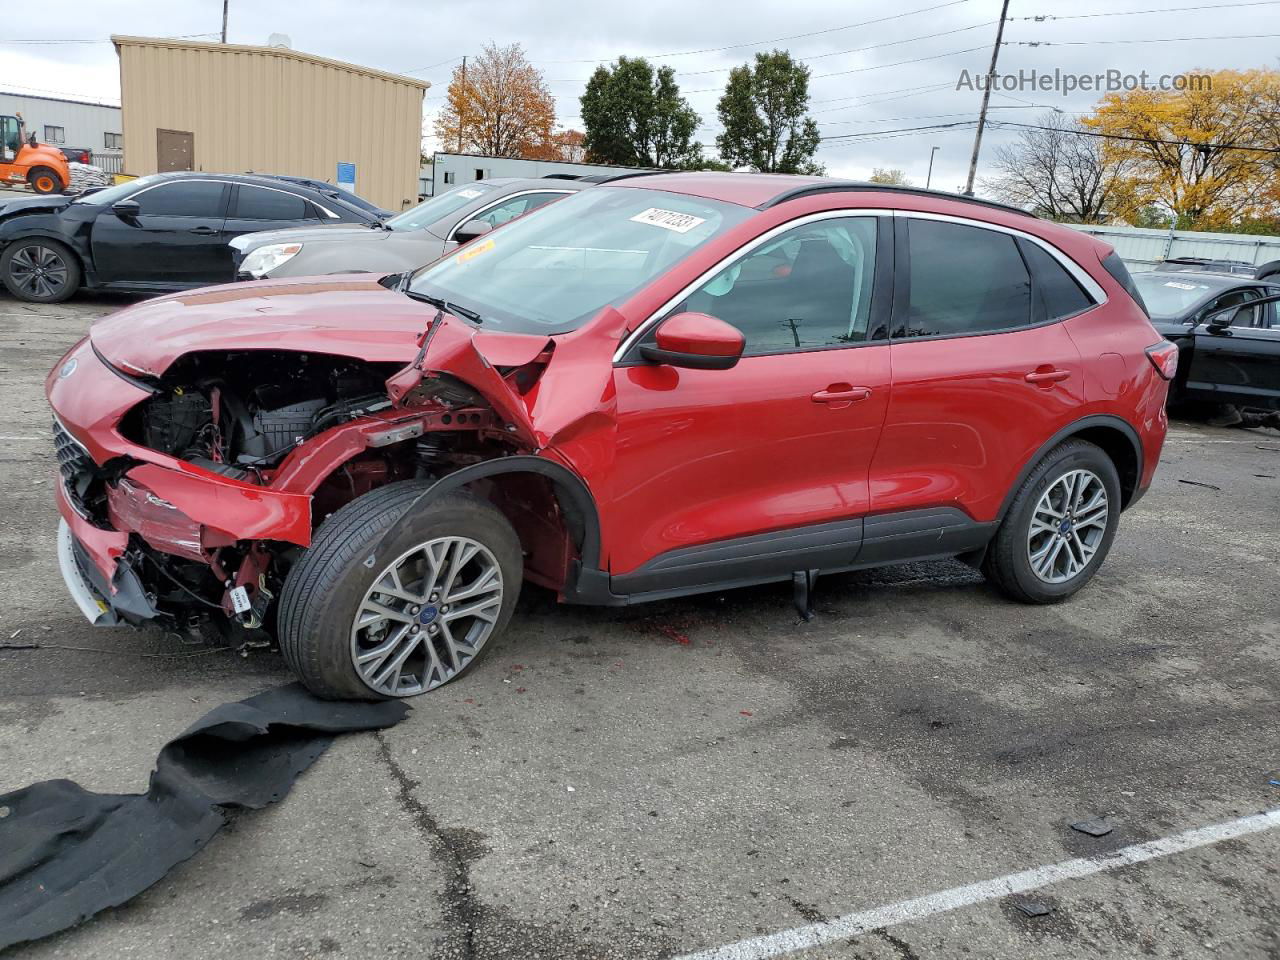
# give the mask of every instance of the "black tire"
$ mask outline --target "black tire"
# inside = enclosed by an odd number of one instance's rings
[[[0,256],[0,277],[9,293],[21,300],[38,303],[57,303],[68,299],[79,289],[82,273],[79,260],[71,250],[60,242],[41,237],[31,237],[10,243]],[[41,265],[46,272],[41,274],[35,272]]]
[[[985,556],[983,570],[989,580],[1008,596],[1023,603],[1044,604],[1060,602],[1071,596],[1088,583],[1106,558],[1118,525],[1121,501],[1120,481],[1115,464],[1101,448],[1084,440],[1070,439],[1055,447],[1035,467],[1020,486]],[[1107,496],[1107,522],[1095,552],[1081,571],[1063,583],[1050,583],[1039,577],[1033,570],[1028,545],[1033,515],[1042,495],[1065,474],[1078,468],[1092,471],[1102,483]]]
[[[503,589],[500,612],[482,647],[450,680],[471,668],[506,627],[517,601],[523,572],[523,557],[518,537],[506,518],[491,504],[464,493],[447,494],[419,509],[392,537],[371,564],[370,554],[389,527],[401,519],[414,500],[430,485],[430,481],[406,481],[383,486],[355,500],[330,516],[320,527],[312,543],[289,572],[280,599],[277,615],[280,650],[290,668],[313,694],[328,699],[382,700],[391,698],[366,684],[353,664],[351,628],[363,598],[390,561],[416,546],[438,536],[465,536],[487,547],[501,570]]]
[[[31,169],[28,174],[27,180],[30,187],[35,193],[43,195],[64,192],[65,187],[56,171],[43,165]]]

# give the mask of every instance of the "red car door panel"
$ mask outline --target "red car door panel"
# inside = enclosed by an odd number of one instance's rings
[[[685,310],[710,314],[736,326],[745,335],[746,355],[729,370],[700,370],[626,361],[615,369],[617,413],[616,457],[603,524],[610,571],[615,575],[631,573],[663,553],[779,531],[777,542],[739,545],[745,555],[788,549],[788,531],[830,523],[838,525],[811,534],[831,547],[835,565],[851,563],[856,552],[861,518],[869,508],[868,472],[889,402],[889,343],[868,341],[869,331],[886,326],[891,295],[892,227],[889,219],[835,212],[775,229],[752,243],[743,255],[692,292],[666,316]]]

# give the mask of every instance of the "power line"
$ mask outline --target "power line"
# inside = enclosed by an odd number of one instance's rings
[[[410,74],[422,72],[459,61],[464,57],[460,55],[426,66],[405,70],[392,71],[392,72],[402,74]]]
[[[1138,44],[1197,41],[1236,40],[1271,38],[1280,37],[1280,34],[1248,34],[1243,35],[1209,36],[1169,38],[1155,38],[1119,40],[1057,41],[1011,41],[1004,44],[1032,47],[1047,46],[1118,44]]]
[[[813,75],[812,79],[821,79],[829,77],[847,75],[853,73],[864,72],[917,63],[950,57],[985,49],[985,46],[976,46],[961,50],[885,64],[879,64],[822,74]]]
[[[886,134],[944,130],[976,125],[977,121],[973,119],[942,124],[933,124],[915,127],[870,131],[863,133],[837,134],[819,138],[820,142],[825,142],[837,140],[851,140],[871,136],[878,136]]]
[[[855,28],[904,18],[966,3],[971,0],[948,0],[946,2],[927,7],[845,25],[781,37],[751,41],[717,47],[646,55],[647,59],[657,59],[717,52],[829,34]],[[542,60],[541,63],[608,63],[609,59],[585,58],[579,59]]]
[[[1200,143],[1183,140],[1172,140],[1149,137],[1141,137],[1117,134],[1111,134],[1081,129],[1072,129],[1070,134],[1123,141],[1189,147],[1198,149],[1243,150],[1251,152],[1280,154],[1280,147],[1264,147],[1208,142]],[[1056,131],[1058,128],[1041,125],[993,120],[989,123],[1003,127]]]
[[[1046,14],[1008,18],[1012,20],[1042,22],[1053,20],[1063,20],[1118,16],[1143,15],[1147,14],[1181,12],[1276,5],[1280,0],[1252,0],[1252,2],[1241,2],[1126,11],[1110,11],[1069,15],[1057,14]]]

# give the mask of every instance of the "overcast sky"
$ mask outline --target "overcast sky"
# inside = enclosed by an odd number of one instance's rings
[[[898,4],[860,0],[738,0],[721,3],[658,0],[630,3],[506,0],[433,4],[400,0],[252,0],[230,0],[229,42],[262,44],[273,31],[289,35],[294,49],[430,80],[425,106],[428,124],[443,98],[455,57],[476,54],[486,42],[519,43],[551,84],[562,126],[578,126],[578,98],[594,63],[624,54],[648,56],[676,68],[682,90],[705,120],[699,135],[714,154],[715,105],[730,67],[774,46],[788,49],[812,68],[811,109],[825,137],[867,133],[857,141],[826,140],[817,155],[830,174],[864,178],[876,167],[898,167],[923,186],[931,147],[938,146],[932,186],[952,190],[963,184],[974,134],[971,128],[873,134],[882,131],[971,120],[977,113],[981,92],[955,89],[962,70],[981,76],[988,66],[1000,0],[903,0]],[[1277,67],[1277,39],[1258,34],[1280,34],[1280,1],[1225,4],[1220,0],[1012,0],[998,69],[1003,73],[1026,70],[1171,74],[1193,69]],[[72,0],[53,18],[41,4],[10,4],[0,22],[0,89],[119,103],[118,65],[108,34],[175,36],[218,32],[222,0],[107,0]],[[1020,91],[992,98],[992,119],[1029,123],[1050,105],[1071,114],[1087,111],[1099,94]],[[359,117],[334,117],[334,130],[367,135]],[[1124,16],[1122,12],[1211,5],[1218,8]],[[1013,133],[989,131],[983,154]],[[91,40],[86,43],[19,43],[50,40]],[[1139,42],[1157,38],[1197,38],[1172,42]],[[690,53],[732,45],[735,49]]]

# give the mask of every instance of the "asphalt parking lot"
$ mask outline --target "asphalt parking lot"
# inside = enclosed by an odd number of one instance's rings
[[[527,593],[512,628],[473,673],[415,702],[409,719],[386,733],[341,738],[274,808],[238,816],[207,848],[137,899],[79,928],[5,955],[25,958],[278,957],[669,958],[750,940],[725,956],[766,957],[799,942],[785,931],[847,916],[822,943],[795,956],[853,958],[1280,957],[1280,819],[1247,833],[1230,825],[1280,805],[1280,687],[1280,433],[1175,422],[1152,492],[1123,520],[1114,550],[1097,579],[1070,603],[1041,609],[1004,601],[960,563],[923,564],[822,579],[814,622],[797,625],[787,588],[761,588],[618,611],[560,608],[545,594]],[[43,376],[93,318],[124,302],[98,298],[39,308],[0,296],[0,644],[39,646],[0,651],[0,794],[38,780],[66,777],[101,792],[141,792],[159,746],[211,708],[288,680],[280,660],[183,645],[156,632],[94,630],[81,619],[57,575],[51,453]],[[1087,876],[1055,882],[1053,870],[1036,871],[1019,897],[956,888],[1113,851],[1126,851]],[[1095,839],[1067,824],[1103,815],[1114,830]],[[1185,832],[1220,825],[1200,843]],[[1031,918],[1018,905],[1049,908]]]

